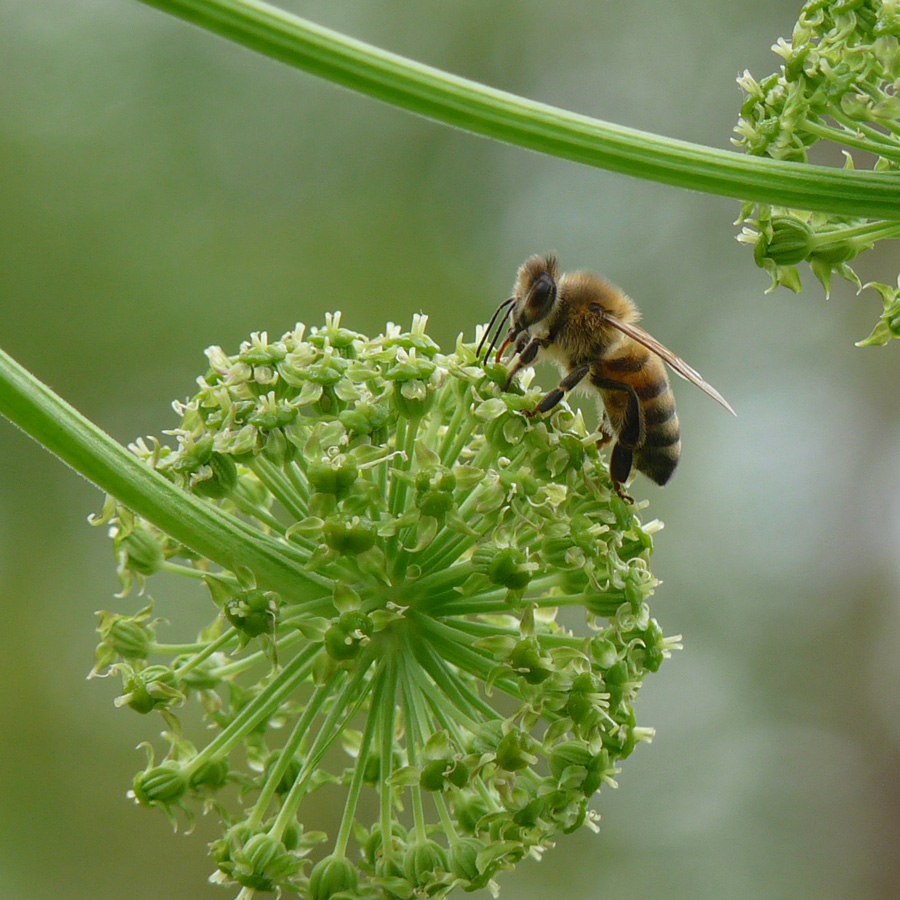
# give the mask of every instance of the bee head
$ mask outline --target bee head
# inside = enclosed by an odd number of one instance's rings
[[[558,263],[554,254],[530,256],[519,268],[512,296],[500,305],[486,329],[478,348],[478,354],[488,340],[488,355],[492,353],[507,320],[511,323],[497,354],[499,360],[509,343],[527,341],[529,329],[548,317],[553,309],[557,298]],[[496,321],[496,329],[490,337]],[[523,349],[517,345],[517,352]]]
[[[557,259],[552,253],[545,255],[535,255],[526,260],[518,270],[514,291],[515,303],[513,313],[513,330],[518,333],[545,319],[550,313],[556,300],[559,271]]]
[[[518,271],[512,301],[512,323],[498,352],[498,360],[509,343],[526,340],[525,332],[549,316],[555,304],[557,294],[558,264],[554,254],[534,255],[524,262]],[[517,345],[517,352],[523,348]]]

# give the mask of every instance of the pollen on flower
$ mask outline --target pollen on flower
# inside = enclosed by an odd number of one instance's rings
[[[122,676],[120,705],[163,716],[168,751],[134,778],[133,797],[170,815],[199,806],[222,817],[223,836],[212,843],[216,882],[235,885],[245,899],[257,892],[291,890],[310,897],[443,897],[454,888],[496,890],[495,875],[526,857],[539,858],[560,833],[597,824],[589,802],[603,784],[614,785],[622,760],[653,731],[635,723],[634,704],[641,681],[680,643],[664,635],[646,605],[656,583],[647,566],[657,521],[643,528],[632,506],[620,500],[583,420],[564,405],[553,416],[527,421],[523,415],[541,396],[529,381],[503,393],[504,368],[479,362],[473,345],[460,340],[448,355],[426,334],[427,316],[416,316],[409,332],[392,324],[374,340],[345,328],[337,312],[321,327],[298,326],[277,341],[257,332],[233,356],[213,347],[195,396],[179,404],[173,446],[140,440],[131,449],[162,475],[216,509],[234,528],[233,567],[218,566],[111,502],[99,520],[110,524],[123,588],[146,586],[159,571],[203,581],[210,600],[210,623],[195,637],[152,615],[152,603],[133,615],[102,613],[96,669]],[[343,820],[333,834],[308,817],[309,796],[324,786],[343,791]],[[291,566],[282,577],[241,564],[240,545],[257,534]],[[178,716],[198,706],[211,729],[190,736]]]

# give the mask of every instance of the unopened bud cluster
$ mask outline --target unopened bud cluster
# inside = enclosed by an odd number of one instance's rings
[[[780,38],[772,50],[784,60],[780,70],[757,82],[747,71],[737,80],[745,95],[735,142],[753,155],[764,155],[781,160],[808,162],[813,145],[827,141],[844,149],[846,168],[854,168],[850,151],[862,150],[875,155],[874,170],[900,172],[900,5],[894,0],[857,0],[830,4],[812,0],[803,6],[790,42]],[[828,293],[834,273],[861,287],[859,279],[849,263],[880,239],[900,237],[900,223],[893,221],[841,217],[746,203],[740,217],[745,226],[739,240],[753,245],[755,261],[772,275],[772,288],[780,284],[798,292],[802,287],[796,265],[805,260]],[[862,344],[883,343],[898,334],[886,306],[878,329]],[[884,297],[885,285],[872,285]]]
[[[650,730],[636,725],[633,704],[644,675],[656,670],[678,639],[665,638],[646,605],[656,583],[647,566],[654,525],[642,526],[633,506],[615,494],[592,435],[565,404],[546,419],[525,419],[540,394],[531,388],[503,392],[504,367],[479,362],[470,343],[446,355],[425,333],[425,317],[416,317],[409,332],[393,326],[374,340],[348,330],[335,314],[321,328],[298,327],[275,342],[257,333],[233,357],[214,347],[196,397],[177,406],[182,418],[172,447],[140,441],[133,449],[159,472],[233,521],[236,540],[251,532],[265,533],[301,564],[296,579],[273,591],[246,568],[225,571],[111,502],[106,510],[125,591],[162,571],[204,581],[211,603],[211,622],[198,634],[161,639],[178,628],[153,618],[149,604],[133,615],[102,613],[96,671],[117,673],[124,686],[118,705],[163,716],[166,752],[147,746],[148,766],[134,778],[132,794],[140,804],[191,817],[197,806],[221,817],[224,834],[212,844],[216,881],[239,885],[244,899],[255,892],[294,891],[305,897],[440,897],[454,888],[494,887],[494,876],[527,856],[538,857],[559,833],[596,823],[590,800]],[[343,817],[334,834],[320,830],[318,804],[333,805],[338,790]],[[210,727],[188,737],[179,711],[199,704]]]

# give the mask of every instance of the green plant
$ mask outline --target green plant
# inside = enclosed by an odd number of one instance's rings
[[[540,397],[538,389],[501,390],[506,368],[480,362],[471,343],[443,355],[418,316],[408,333],[393,325],[374,340],[348,330],[335,314],[320,328],[298,327],[277,342],[255,334],[234,357],[214,347],[197,395],[182,405],[175,448],[140,440],[129,454],[6,357],[0,356],[3,412],[112,494],[96,523],[110,527],[124,594],[161,572],[203,581],[213,603],[214,618],[195,639],[162,642],[150,602],[136,614],[102,613],[95,674],[116,674],[124,685],[116,705],[163,716],[168,750],[160,760],[148,744],[148,765],[135,777],[132,794],[139,803],[192,817],[197,803],[222,817],[224,836],[212,846],[219,880],[240,884],[242,895],[291,889],[313,897],[440,894],[491,885],[497,872],[545,849],[556,834],[595,824],[587,802],[651,730],[636,724],[632,705],[644,675],[657,669],[679,639],[665,638],[645,603],[656,583],[646,566],[656,522],[642,527],[633,506],[617,496],[584,421],[564,405],[544,421],[527,424],[523,415]],[[344,816],[336,836],[306,828],[301,807],[308,794],[327,786],[344,790]],[[179,708],[198,703],[217,733],[202,746],[182,729]],[[556,618],[570,606],[583,609],[590,628],[581,636]],[[364,790],[376,794],[375,804],[360,805]]]
[[[632,703],[643,675],[656,669],[678,639],[665,639],[645,605],[655,583],[647,566],[653,528],[610,491],[607,473],[581,421],[566,408],[526,427],[519,411],[534,404],[535,392],[500,392],[501,372],[477,365],[470,344],[445,355],[426,337],[423,320],[372,340],[348,331],[334,318],[308,334],[299,329],[276,342],[257,335],[233,357],[215,349],[199,394],[183,405],[176,447],[139,442],[130,454],[0,353],[0,411],[111,496],[99,521],[110,526],[125,591],[162,571],[202,581],[216,616],[196,639],[164,643],[150,603],[133,615],[102,613],[96,671],[122,677],[120,705],[164,717],[167,751],[134,779],[134,799],[173,815],[196,800],[219,813],[227,830],[213,849],[220,876],[241,884],[243,894],[288,887],[318,897],[432,893],[483,885],[524,855],[538,855],[556,833],[592,823],[588,800],[648,731],[634,723]],[[807,3],[780,74],[759,82],[742,78],[747,98],[739,133],[751,155],[726,153],[608,125],[440,73],[304,22],[264,4],[223,0],[153,3],[263,53],[399,106],[486,136],[592,165],[743,200],[746,239],[775,282],[797,288],[796,264],[806,258],[827,289],[832,272],[854,279],[847,262],[876,239],[896,237],[900,190],[897,168],[898,4],[890,2]],[[341,787],[346,810],[336,836],[304,829],[297,814],[310,791]],[[872,172],[808,165],[805,153],[821,139],[877,153]],[[178,709],[197,700],[219,731],[206,745],[182,731]],[[896,289],[873,284],[883,299],[883,317],[866,344],[897,336],[898,300]],[[585,607],[590,628],[583,637],[554,609]],[[365,794],[375,788],[377,813],[363,816]],[[242,790],[241,803],[219,799],[226,785]]]
[[[738,80],[746,95],[735,141],[750,153],[783,160],[805,162],[818,143],[830,143],[843,149],[846,170],[855,171],[851,149],[873,155],[873,171],[891,174],[896,182],[900,168],[900,97],[896,94],[900,78],[900,4],[893,2],[852,2],[830,3],[814,0],[802,9],[790,43],[781,38],[772,49],[785,61],[779,71],[758,82],[747,72]],[[835,209],[789,208],[779,205],[747,202],[741,214],[747,225],[739,239],[753,245],[755,261],[772,275],[772,287],[781,284],[795,291],[801,290],[797,264],[806,260],[828,294],[833,272],[863,288],[849,263],[879,240],[900,237],[897,206],[886,216],[872,218],[858,212],[852,215]],[[877,283],[868,284],[882,296],[883,312],[880,321],[860,346],[881,345],[900,335],[900,279],[897,288]]]
[[[134,615],[102,613],[96,672],[121,676],[124,690],[116,704],[164,716],[169,751],[134,778],[133,795],[142,804],[192,816],[198,802],[220,814],[225,835],[212,846],[219,880],[240,884],[244,893],[290,889],[309,897],[444,894],[455,886],[483,888],[497,872],[547,848],[556,834],[594,823],[588,801],[651,729],[636,726],[632,702],[645,673],[655,671],[678,640],[665,638],[645,603],[656,584],[647,567],[654,525],[642,526],[630,505],[617,496],[581,417],[564,407],[547,420],[527,425],[521,411],[535,406],[538,390],[503,392],[504,366],[479,364],[472,345],[461,343],[447,356],[426,336],[424,316],[407,333],[393,326],[373,341],[346,329],[337,315],[307,333],[302,325],[275,343],[257,334],[233,357],[213,347],[199,393],[184,405],[175,448],[141,441],[131,449],[155,473],[215,511],[233,539],[229,562],[196,554],[191,536],[182,543],[111,498],[97,524],[109,524],[125,592],[162,571],[204,581],[213,602],[213,619],[195,640],[162,643],[150,604]],[[325,786],[344,790],[344,816],[336,836],[308,829],[306,797]],[[243,563],[241,545],[248,538],[275,541],[291,573],[265,572]],[[216,733],[202,742],[182,730],[178,709],[198,702]],[[556,618],[570,606],[585,610],[590,628],[580,636]]]

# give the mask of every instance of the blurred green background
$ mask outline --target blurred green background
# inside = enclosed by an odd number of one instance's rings
[[[351,329],[373,333],[424,310],[440,343],[468,334],[507,296],[517,265],[531,252],[556,249],[564,268],[598,268],[639,300],[648,329],[702,371],[739,410],[736,421],[683,381],[675,385],[686,447],[679,474],[664,492],[640,478],[632,489],[667,526],[658,537],[653,571],[664,580],[653,607],[668,634],[683,632],[685,646],[645,686],[638,717],[659,732],[627,762],[617,791],[603,790],[601,835],[572,835],[544,858],[502,878],[505,897],[818,898],[896,898],[900,889],[900,609],[899,348],[855,349],[874,323],[881,302],[839,284],[829,302],[809,279],[804,295],[764,294],[768,279],[734,240],[738,204],[611,175],[474,138],[361,98],[252,54],[129,0],[0,0],[0,344],[122,442],[175,425],[169,401],[189,395],[210,343],[233,350],[253,329],[280,333],[339,307]],[[101,507],[101,495],[10,426],[0,421],[0,896],[31,898],[220,898],[234,895],[206,884],[211,822],[176,837],[161,815],[135,807],[124,794],[144,758],[135,744],[156,736],[162,724],[112,709],[116,684],[83,679],[92,665],[94,609],[114,607],[117,584],[109,541],[84,520]],[[768,47],[792,27],[800,3],[780,0],[633,0],[629,3],[282,0],[284,7],[365,40],[498,87],[635,127],[727,148],[741,99],[733,79],[745,68],[764,76],[778,65]],[[891,245],[863,259],[862,278],[894,282],[899,255]],[[191,598],[167,598],[200,616]]]

